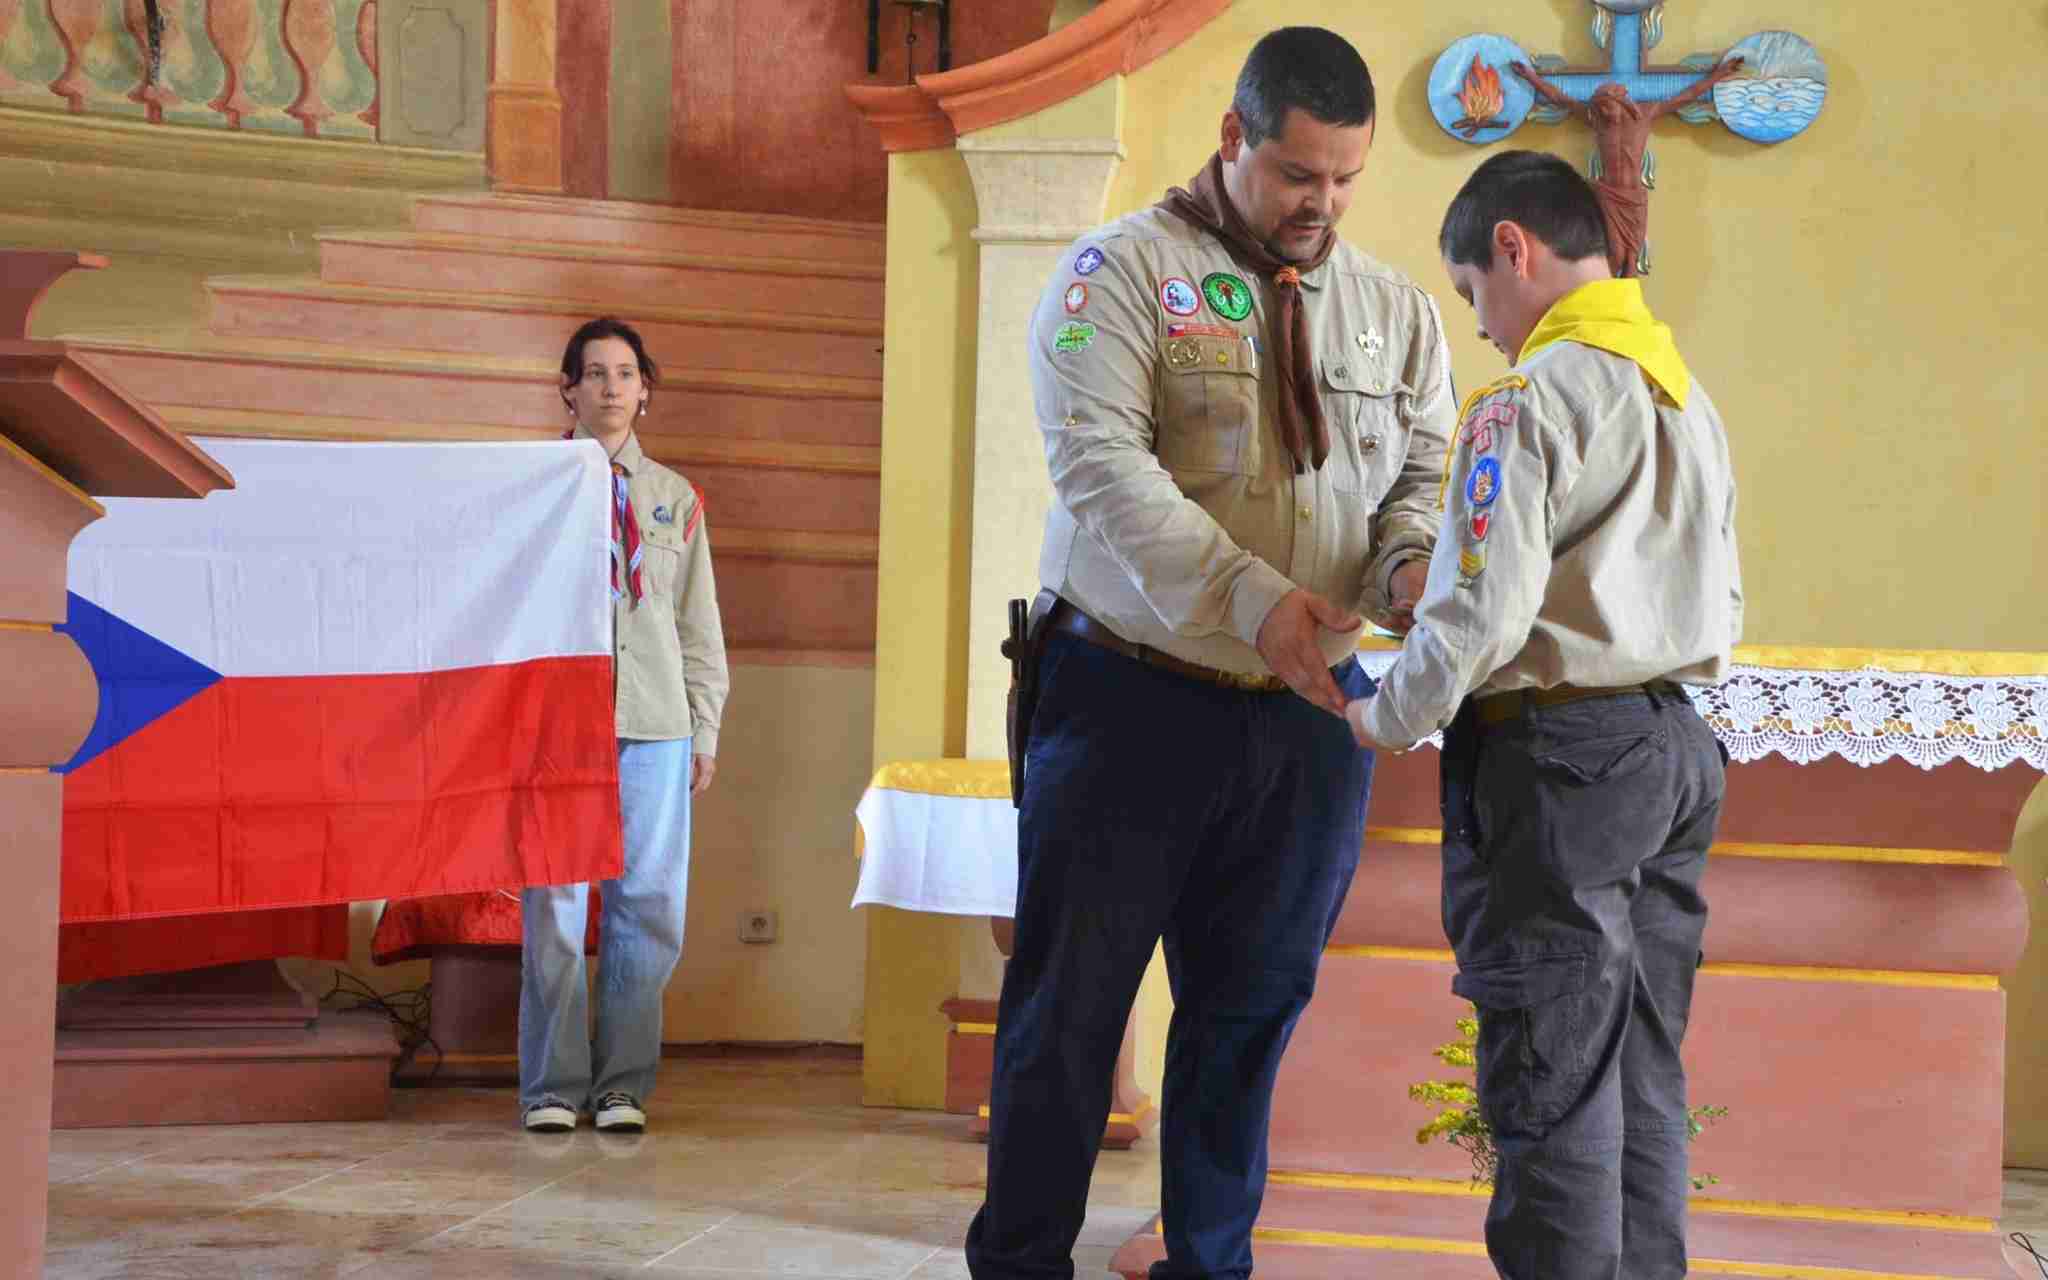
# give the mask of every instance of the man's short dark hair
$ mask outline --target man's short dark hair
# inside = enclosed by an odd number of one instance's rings
[[[1375,96],[1369,68],[1354,47],[1338,34],[1318,27],[1299,26],[1276,29],[1259,40],[1248,56],[1236,84],[1232,107],[1241,120],[1247,145],[1254,148],[1282,132],[1289,112],[1297,107],[1324,124],[1348,127],[1361,126],[1375,119]]]
[[[1490,269],[1493,262],[1492,233],[1502,219],[1516,222],[1565,260],[1576,261],[1607,254],[1606,222],[1593,186],[1565,160],[1549,153],[1511,149],[1490,157],[1472,174],[1449,206],[1438,238],[1442,256],[1451,264]]]

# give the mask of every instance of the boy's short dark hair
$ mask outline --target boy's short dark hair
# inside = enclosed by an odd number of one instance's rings
[[[1355,48],[1338,34],[1318,27],[1299,26],[1276,29],[1259,40],[1246,59],[1236,84],[1231,107],[1241,119],[1247,145],[1253,148],[1282,132],[1289,111],[1298,108],[1322,123],[1347,127],[1361,126],[1374,119],[1376,106],[1370,70]]]
[[[1439,241],[1441,254],[1449,263],[1489,270],[1493,263],[1492,230],[1502,219],[1515,221],[1562,258],[1573,261],[1606,256],[1608,248],[1604,215],[1592,185],[1567,162],[1552,154],[1527,150],[1508,150],[1490,157],[1472,174],[1449,206],[1442,224]]]

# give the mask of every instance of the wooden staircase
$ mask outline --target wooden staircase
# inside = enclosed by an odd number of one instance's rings
[[[639,433],[650,455],[682,471],[706,493],[728,645],[736,662],[860,665],[873,661],[878,518],[884,239],[879,225],[539,197],[457,194],[418,199],[410,230],[321,233],[319,275],[209,278],[207,326],[64,335],[175,427],[194,435],[351,440],[551,439],[567,425],[556,388],[561,347],[578,323],[600,313],[617,314],[640,328],[663,375]]]

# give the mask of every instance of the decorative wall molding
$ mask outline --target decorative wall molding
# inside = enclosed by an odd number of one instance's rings
[[[849,85],[846,96],[879,133],[886,152],[924,150],[945,146],[962,135],[1021,118],[1071,98],[1117,74],[1130,74],[1164,55],[1229,7],[1231,0],[1105,0],[1096,9],[1043,38],[998,57],[950,71],[919,76],[912,86]]]

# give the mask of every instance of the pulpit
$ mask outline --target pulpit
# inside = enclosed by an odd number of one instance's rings
[[[71,252],[0,251],[0,542],[8,549],[0,558],[0,717],[10,728],[0,736],[0,841],[10,886],[0,898],[0,996],[18,1024],[0,1047],[0,1094],[10,1101],[0,1125],[0,1167],[10,1171],[6,1194],[0,1197],[0,1275],[40,1277],[46,1207],[55,1007],[62,780],[50,768],[67,760],[92,727],[98,694],[91,668],[70,638],[54,630],[66,617],[66,555],[72,538],[103,512],[88,494],[191,499],[232,484],[231,476],[59,344],[28,340],[30,318],[43,293],[69,269],[104,267],[105,259]]]

